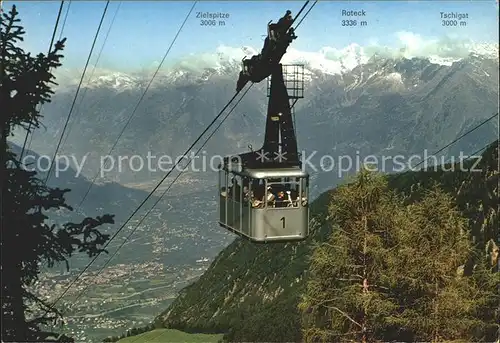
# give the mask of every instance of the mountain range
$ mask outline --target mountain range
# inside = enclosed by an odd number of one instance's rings
[[[305,96],[295,106],[295,119],[299,145],[304,157],[316,153],[311,160],[320,175],[316,194],[332,185],[332,179],[338,179],[338,173],[320,173],[320,156],[327,154],[337,159],[344,156],[397,155],[421,154],[427,149],[430,154],[497,111],[498,87],[498,56],[492,46],[477,45],[466,56],[451,62],[444,58],[438,61],[437,57],[391,58],[377,55],[367,58],[355,47],[338,63],[351,66],[334,72],[312,58],[291,55],[289,63],[301,62],[305,67]],[[143,74],[126,73],[96,70],[88,87],[82,89],[71,118],[60,153],[81,156],[88,155],[83,174],[92,180],[100,168],[100,159],[113,148],[111,156],[140,156],[145,161],[148,153],[155,156],[169,155],[173,161],[184,152],[213,119],[235,92],[235,82],[240,66],[239,56],[225,55],[219,51],[217,61],[198,70],[187,63],[181,63],[158,75],[131,119],[125,131],[120,135],[131,115],[148,81]],[[246,152],[249,145],[259,147],[263,138],[267,102],[265,81],[251,89],[237,107],[203,149],[207,157]],[[52,154],[74,97],[75,87],[68,73],[58,79],[61,84],[51,103],[44,107],[44,127],[35,134],[31,148],[39,153]],[[162,171],[132,170],[125,158],[120,171],[116,162],[113,170],[103,173],[104,179],[127,184],[134,184],[156,180],[166,174]],[[447,158],[460,152],[470,153],[495,137],[498,123],[490,122],[449,151],[443,151]],[[198,172],[197,177],[215,181],[215,174]],[[347,63],[357,58],[360,64]],[[249,47],[242,52],[254,53]]]

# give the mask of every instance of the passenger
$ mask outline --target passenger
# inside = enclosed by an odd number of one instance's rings
[[[285,199],[285,192],[281,191],[280,190],[276,196],[276,207],[285,207],[284,201]]]
[[[253,199],[252,202],[252,207],[255,208],[262,208],[264,203],[260,200],[256,199]]]
[[[236,201],[241,201],[241,187],[238,183],[238,181],[234,178],[232,179],[234,191],[234,197]]]
[[[251,195],[248,186],[243,186],[242,201],[242,202],[247,203],[250,201],[250,197]]]
[[[267,201],[268,206],[270,206],[274,207],[275,205],[276,196],[273,193],[272,187],[270,186],[268,186],[267,189],[267,196],[265,200],[266,201]],[[264,199],[263,200],[264,202]]]
[[[252,206],[258,208],[259,208],[263,207],[264,203],[265,191],[264,185],[258,183],[260,182],[256,181],[252,184],[252,188],[256,190],[254,191],[252,195],[253,195]]]
[[[288,207],[292,207],[293,205],[293,201],[291,195],[291,191],[289,190],[286,191],[287,196],[285,200],[286,206]]]
[[[300,200],[298,195],[298,191],[296,189],[292,189],[288,197],[293,207],[298,207],[299,200]]]
[[[277,193],[276,202],[276,207],[285,207],[287,206],[285,196],[284,190],[283,192],[282,190]]]
[[[300,197],[297,193],[296,201],[295,199],[294,203],[297,202],[297,203],[302,202],[302,206],[306,206],[307,204],[307,200],[305,196],[305,192],[302,192],[302,197]],[[298,207],[298,204],[297,205]]]
[[[251,203],[254,201],[255,197],[254,193],[251,189],[248,194],[248,202]]]
[[[308,202],[307,200],[306,193],[304,192],[302,192],[302,198],[301,196],[302,206],[307,206]]]

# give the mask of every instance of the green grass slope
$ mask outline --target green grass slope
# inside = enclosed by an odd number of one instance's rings
[[[179,296],[168,309],[157,318],[157,324],[187,332],[216,333],[226,333],[225,339],[233,341],[297,341],[301,339],[300,318],[297,308],[298,300],[307,278],[308,258],[314,246],[314,241],[324,241],[330,232],[332,224],[327,217],[327,206],[333,191],[329,191],[320,196],[311,206],[311,227],[315,234],[300,243],[256,245],[239,238],[221,252],[201,278],[196,282],[182,290]],[[455,197],[459,207],[469,220],[472,233],[475,237],[479,249],[484,250],[484,243],[489,239],[497,240],[498,229],[498,142],[494,142],[484,153],[477,167],[482,172],[452,171],[422,171],[389,176],[389,184],[398,191],[409,195],[408,202],[419,196],[419,191],[414,191],[416,184],[425,188],[436,182],[442,183],[444,189]],[[470,161],[465,165],[470,168],[476,161]]]
[[[222,335],[212,334],[189,334],[178,330],[168,329],[159,329],[151,331],[135,336],[127,337],[120,340],[117,342],[124,343],[175,343],[179,342],[186,343],[201,343],[218,342],[222,337]]]

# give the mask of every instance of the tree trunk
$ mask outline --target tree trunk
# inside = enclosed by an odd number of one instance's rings
[[[9,341],[24,342],[28,340],[23,298],[23,290],[21,276],[20,263],[11,264],[9,267],[2,263],[2,313],[2,341]]]

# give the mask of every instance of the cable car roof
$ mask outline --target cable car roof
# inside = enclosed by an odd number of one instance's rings
[[[263,169],[265,168],[259,169],[249,169],[247,168],[243,170],[239,168],[228,168],[230,172],[244,176],[246,176],[257,179],[272,178],[295,177],[309,177],[308,173],[300,168],[296,167],[297,168],[283,168]]]

